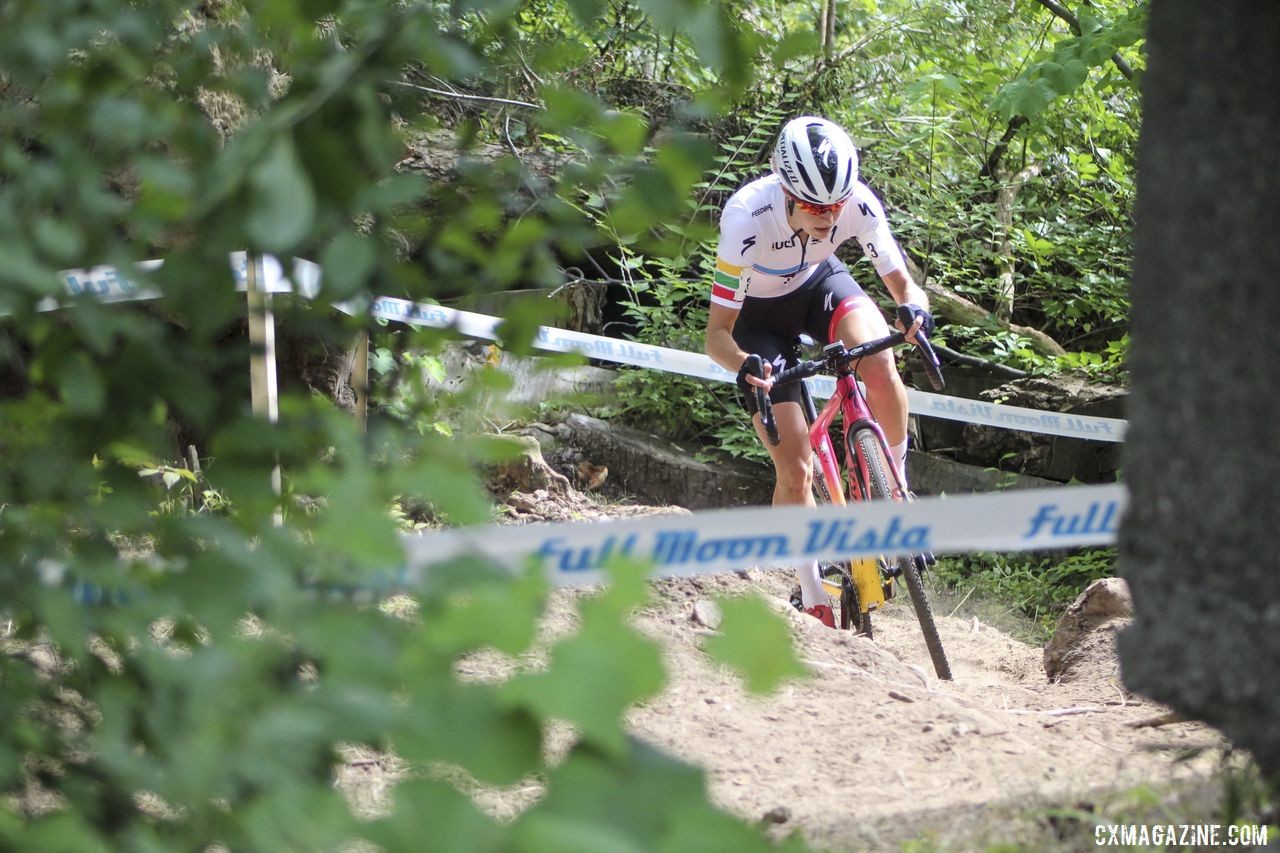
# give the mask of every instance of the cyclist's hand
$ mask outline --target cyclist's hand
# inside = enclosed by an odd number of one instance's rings
[[[763,376],[757,376],[751,373],[748,368],[751,360],[749,356],[743,362],[737,374],[737,386],[744,396],[750,396],[753,392],[753,386],[762,388],[767,392],[772,388],[772,363],[761,358]]]
[[[927,310],[914,303],[906,303],[898,307],[897,314],[896,327],[904,333],[908,342],[916,344],[915,335],[917,331],[923,331],[926,337],[932,336],[935,326],[935,322],[931,313]],[[909,317],[911,325],[906,325]]]

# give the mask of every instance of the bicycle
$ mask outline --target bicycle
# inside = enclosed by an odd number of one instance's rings
[[[839,342],[825,346],[820,359],[804,360],[774,377],[774,386],[801,381],[802,406],[809,428],[809,438],[814,456],[814,490],[817,501],[844,505],[846,501],[839,461],[830,435],[836,416],[842,416],[849,499],[858,502],[873,500],[911,500],[882,430],[872,414],[854,374],[860,359],[907,342],[904,332],[894,332],[887,336],[850,348]],[[841,629],[852,629],[873,638],[871,614],[893,596],[895,578],[903,578],[939,679],[952,680],[952,674],[920,575],[932,560],[930,554],[903,554],[850,560],[821,566],[823,584],[839,604]],[[817,411],[808,387],[802,380],[820,373],[831,373],[836,379],[835,391],[821,411]],[[945,386],[937,357],[925,336],[918,332],[915,338],[931,385],[937,391]],[[779,440],[770,402],[763,389],[756,388],[756,401],[768,438],[775,446]],[[899,307],[899,318],[907,328],[912,322],[911,311]],[[758,361],[748,366],[757,377],[763,375],[763,365]]]

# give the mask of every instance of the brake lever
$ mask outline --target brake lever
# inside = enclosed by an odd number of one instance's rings
[[[766,434],[771,445],[777,446],[780,442],[777,425],[773,415],[772,405],[767,390],[753,385],[757,406]],[[758,354],[750,354],[745,362],[748,374],[764,379],[763,361]]]
[[[915,343],[920,353],[924,368],[932,388],[936,391],[942,391],[945,387],[945,380],[942,374],[939,360],[925,333],[922,328],[916,332]],[[899,305],[897,311],[897,318],[902,324],[905,330],[909,330],[915,318],[905,305]]]

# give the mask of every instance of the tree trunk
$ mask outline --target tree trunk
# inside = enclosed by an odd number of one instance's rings
[[[833,52],[834,44],[836,5],[836,0],[820,0],[819,27],[819,32],[821,47],[821,54],[824,60],[829,59]]]
[[[1280,412],[1269,371],[1280,350],[1264,319],[1280,312],[1275,276],[1280,264],[1280,98],[1280,5],[1273,3],[1221,3],[1207,16],[1199,0],[1166,0],[1151,4],[1138,171],[1130,352],[1131,390],[1124,468],[1131,503],[1120,532],[1120,570],[1132,587],[1136,621],[1119,639],[1125,685],[1185,714],[1218,727],[1240,747],[1252,752],[1265,774],[1280,781],[1280,575],[1275,571],[1276,532],[1280,527]]]
[[[1016,293],[1014,268],[1015,260],[1012,245],[1013,209],[1018,191],[1031,179],[1042,171],[1042,164],[1031,164],[1011,176],[1002,166],[999,170],[1000,178],[996,199],[999,230],[997,253],[1000,258],[998,279],[996,315],[999,320],[1006,323],[1011,320]]]

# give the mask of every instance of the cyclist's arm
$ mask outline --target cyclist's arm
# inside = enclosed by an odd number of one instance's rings
[[[749,354],[738,346],[732,333],[745,297],[743,274],[751,264],[751,254],[755,251],[756,237],[752,225],[752,216],[740,193],[731,198],[721,215],[720,226],[720,238],[713,275],[705,344],[706,353],[720,366],[736,374]],[[746,380],[752,384],[762,384],[753,376]],[[765,376],[769,374],[771,366],[765,365]]]
[[[732,330],[741,309],[731,308],[713,302],[709,308],[705,346],[708,356],[723,368],[736,373],[749,354],[739,347],[733,337]]]
[[[927,295],[924,290],[917,285],[903,266],[880,275],[882,280],[898,305],[911,303],[927,311],[929,310],[929,303]],[[904,328],[900,322],[895,321],[894,325],[906,334],[909,342],[915,344],[915,332],[921,327],[922,319],[918,317],[910,329]]]
[[[924,290],[916,284],[906,269],[901,267],[881,275],[882,280],[897,304],[913,303],[927,310],[929,309],[928,297]]]

